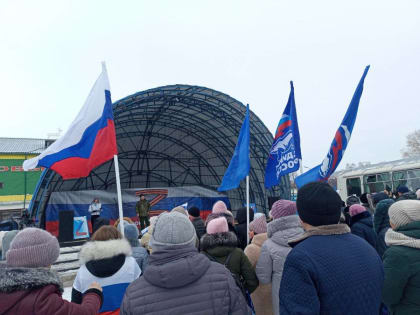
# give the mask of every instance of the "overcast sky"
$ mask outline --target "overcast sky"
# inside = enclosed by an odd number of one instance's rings
[[[113,102],[138,91],[170,84],[189,84],[205,86],[225,93],[249,105],[273,133],[287,102],[290,79],[294,83],[304,165],[312,167],[321,162],[342,119],[365,66],[371,64],[351,141],[340,167],[344,167],[346,163],[364,161],[378,162],[400,158],[406,135],[420,126],[420,0],[378,1],[357,0],[349,1],[200,1],[0,1],[0,137],[46,137],[47,133],[67,128],[79,110],[101,69],[100,62],[105,59],[110,77]]]

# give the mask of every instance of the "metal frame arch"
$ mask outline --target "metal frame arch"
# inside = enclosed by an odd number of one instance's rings
[[[193,179],[202,185],[210,183],[219,184],[230,161],[236,142],[246,109],[242,103],[224,93],[200,86],[182,85],[168,85],[147,90],[130,95],[114,103],[113,108],[120,159],[121,178],[123,187],[132,187],[132,183],[137,183],[135,171],[148,171],[153,185],[160,180],[165,187],[169,181],[175,187],[186,183],[182,177],[177,179],[164,172],[156,172],[154,167],[173,167],[173,174],[187,174],[188,181]],[[251,157],[251,197],[260,209],[267,209],[267,197],[277,195],[284,198],[290,198],[288,178],[282,178],[280,185],[266,191],[264,185],[265,164],[273,137],[261,120],[251,111],[250,115],[251,143],[250,153]],[[108,189],[114,185],[115,179],[112,162],[107,162],[94,170],[87,178],[69,181],[63,181],[55,172],[49,177],[50,181],[40,189],[55,191],[97,188]],[[240,206],[245,194],[242,186],[236,190],[228,191],[228,196],[233,199],[232,206]],[[173,155],[178,150],[189,150],[187,156],[191,156],[190,160]],[[144,151],[150,152],[149,156],[142,158]],[[158,159],[169,161],[159,163]],[[41,192],[35,198],[42,198]],[[176,133],[170,134],[173,129]]]

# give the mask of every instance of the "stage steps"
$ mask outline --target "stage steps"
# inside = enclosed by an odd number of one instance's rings
[[[78,270],[80,266],[78,256],[81,246],[71,246],[67,247],[60,247],[60,255],[58,259],[51,267],[52,270],[56,271],[59,275],[65,287],[73,286],[72,285],[75,277]]]

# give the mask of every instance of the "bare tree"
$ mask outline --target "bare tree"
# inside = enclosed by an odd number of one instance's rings
[[[416,156],[420,156],[420,129],[418,129],[407,135],[406,140],[406,146],[401,152],[404,158],[412,157]]]

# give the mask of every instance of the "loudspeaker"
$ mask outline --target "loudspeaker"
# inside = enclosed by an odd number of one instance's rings
[[[268,197],[269,210],[271,210],[273,204],[278,200],[283,199],[280,197],[274,196],[276,197]]]
[[[73,232],[74,216],[74,212],[72,211],[59,211],[59,234],[58,238],[59,242],[64,242],[73,241]]]

